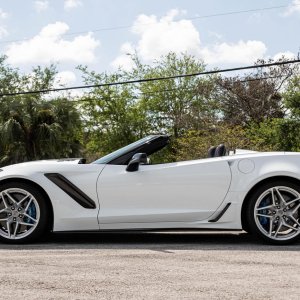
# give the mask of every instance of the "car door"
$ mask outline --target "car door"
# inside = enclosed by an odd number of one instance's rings
[[[134,223],[140,223],[142,228],[144,223],[169,222],[189,222],[202,220],[210,217],[220,205],[225,197],[229,188],[231,179],[231,173],[227,161],[221,158],[214,158],[194,161],[181,162],[155,165],[140,165],[138,171],[134,172],[127,172],[125,165],[106,165],[99,178],[97,184],[97,189],[100,205],[100,209],[98,218],[101,230],[101,224],[106,224],[105,228],[110,228],[107,224]],[[111,228],[117,228],[115,225]]]

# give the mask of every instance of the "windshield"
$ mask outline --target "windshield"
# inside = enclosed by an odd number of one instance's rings
[[[141,146],[155,137],[151,135],[141,139],[124,147],[117,150],[107,155],[106,155],[95,161],[92,163],[101,164],[105,164],[124,154]]]

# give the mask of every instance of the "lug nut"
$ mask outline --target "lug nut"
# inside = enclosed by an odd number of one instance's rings
[[[13,206],[12,205],[11,210],[15,210],[15,207]]]
[[[274,212],[273,210],[273,214],[276,214],[275,210]]]
[[[19,212],[23,209],[20,208],[18,208],[18,212]]]
[[[277,215],[276,220],[279,220],[279,217]]]
[[[11,216],[13,215],[10,213],[8,213],[9,218]]]
[[[280,206],[277,206],[277,209],[280,209]]]
[[[16,218],[13,218],[13,221],[16,221]]]
[[[22,216],[20,213],[19,218],[23,218],[23,214]]]

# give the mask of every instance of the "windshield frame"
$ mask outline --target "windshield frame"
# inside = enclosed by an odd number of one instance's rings
[[[139,153],[146,153],[148,156],[160,150],[166,146],[169,142],[170,136],[168,135],[149,135],[128,145],[106,155],[91,163],[96,164],[106,164],[123,165],[127,165],[130,160],[134,154]]]

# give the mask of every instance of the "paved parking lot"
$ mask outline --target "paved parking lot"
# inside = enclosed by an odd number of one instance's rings
[[[234,232],[211,233],[206,232],[170,233],[153,233],[99,234],[57,234],[52,236],[45,242],[33,245],[15,246],[0,244],[0,299],[141,299],[300,299],[300,244],[279,247],[260,244],[244,233]]]

